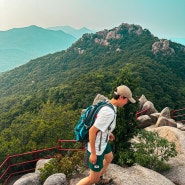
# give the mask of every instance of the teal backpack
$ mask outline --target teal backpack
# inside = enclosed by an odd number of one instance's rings
[[[107,101],[100,101],[95,105],[91,105],[88,107],[87,108],[84,113],[83,112],[77,124],[74,129],[75,134],[75,138],[76,140],[81,142],[86,141],[88,141],[89,137],[89,130],[94,123],[96,118],[96,116],[101,108],[105,106],[107,106],[111,107],[114,111],[115,113],[115,110],[112,104]],[[114,120],[113,118],[113,120],[110,124],[108,128],[110,131],[110,126]]]

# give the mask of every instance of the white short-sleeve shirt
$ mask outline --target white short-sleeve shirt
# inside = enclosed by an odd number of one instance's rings
[[[96,151],[96,155],[101,155],[105,149],[108,141],[107,138],[108,136],[108,140],[110,134],[114,129],[116,125],[116,115],[115,113],[117,109],[114,105],[115,112],[112,108],[108,106],[105,106],[101,108],[97,115],[96,119],[94,123],[94,126],[100,130],[97,133],[95,144]],[[88,151],[91,152],[90,145],[90,143],[88,143]],[[108,130],[108,128],[110,125],[110,130]],[[102,133],[102,137],[101,135]]]

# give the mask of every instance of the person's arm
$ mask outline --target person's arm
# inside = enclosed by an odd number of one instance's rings
[[[94,126],[92,126],[89,131],[89,141],[91,150],[91,154],[89,159],[92,164],[95,164],[97,159],[96,152],[95,143],[96,137],[96,133],[97,135],[98,129]]]
[[[109,140],[111,141],[115,140],[115,137],[113,133],[110,133]]]

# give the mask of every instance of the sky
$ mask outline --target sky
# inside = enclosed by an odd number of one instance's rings
[[[32,25],[36,25],[45,28],[59,26],[65,26],[67,25],[77,29],[84,27],[92,30],[99,31],[106,29],[111,29],[124,23],[139,25],[144,29],[148,29],[152,34],[160,38],[185,38],[185,0],[0,0],[0,31],[8,30],[14,28],[26,27]]]

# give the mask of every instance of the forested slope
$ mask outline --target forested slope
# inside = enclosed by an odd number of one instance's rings
[[[0,75],[0,131],[1,129],[0,143],[3,143],[1,154],[3,156],[8,153],[13,153],[30,150],[35,147],[52,146],[55,141],[59,138],[73,138],[73,128],[79,116],[81,110],[90,104],[97,93],[110,97],[113,90],[117,85],[124,84],[129,85],[133,91],[134,97],[139,97],[143,94],[151,101],[155,104],[156,108],[160,111],[167,106],[172,109],[175,108],[181,108],[185,103],[185,50],[184,46],[165,40],[160,40],[149,32],[149,30],[143,29],[137,25],[123,24],[110,30],[105,30],[92,34],[86,34],[65,51],[59,52],[35,59],[20,67]],[[64,128],[66,124],[70,125],[67,136]],[[137,108],[137,103],[132,111],[134,113]],[[60,129],[56,132],[52,132],[58,127]],[[15,130],[19,130],[20,134],[16,134]]]

